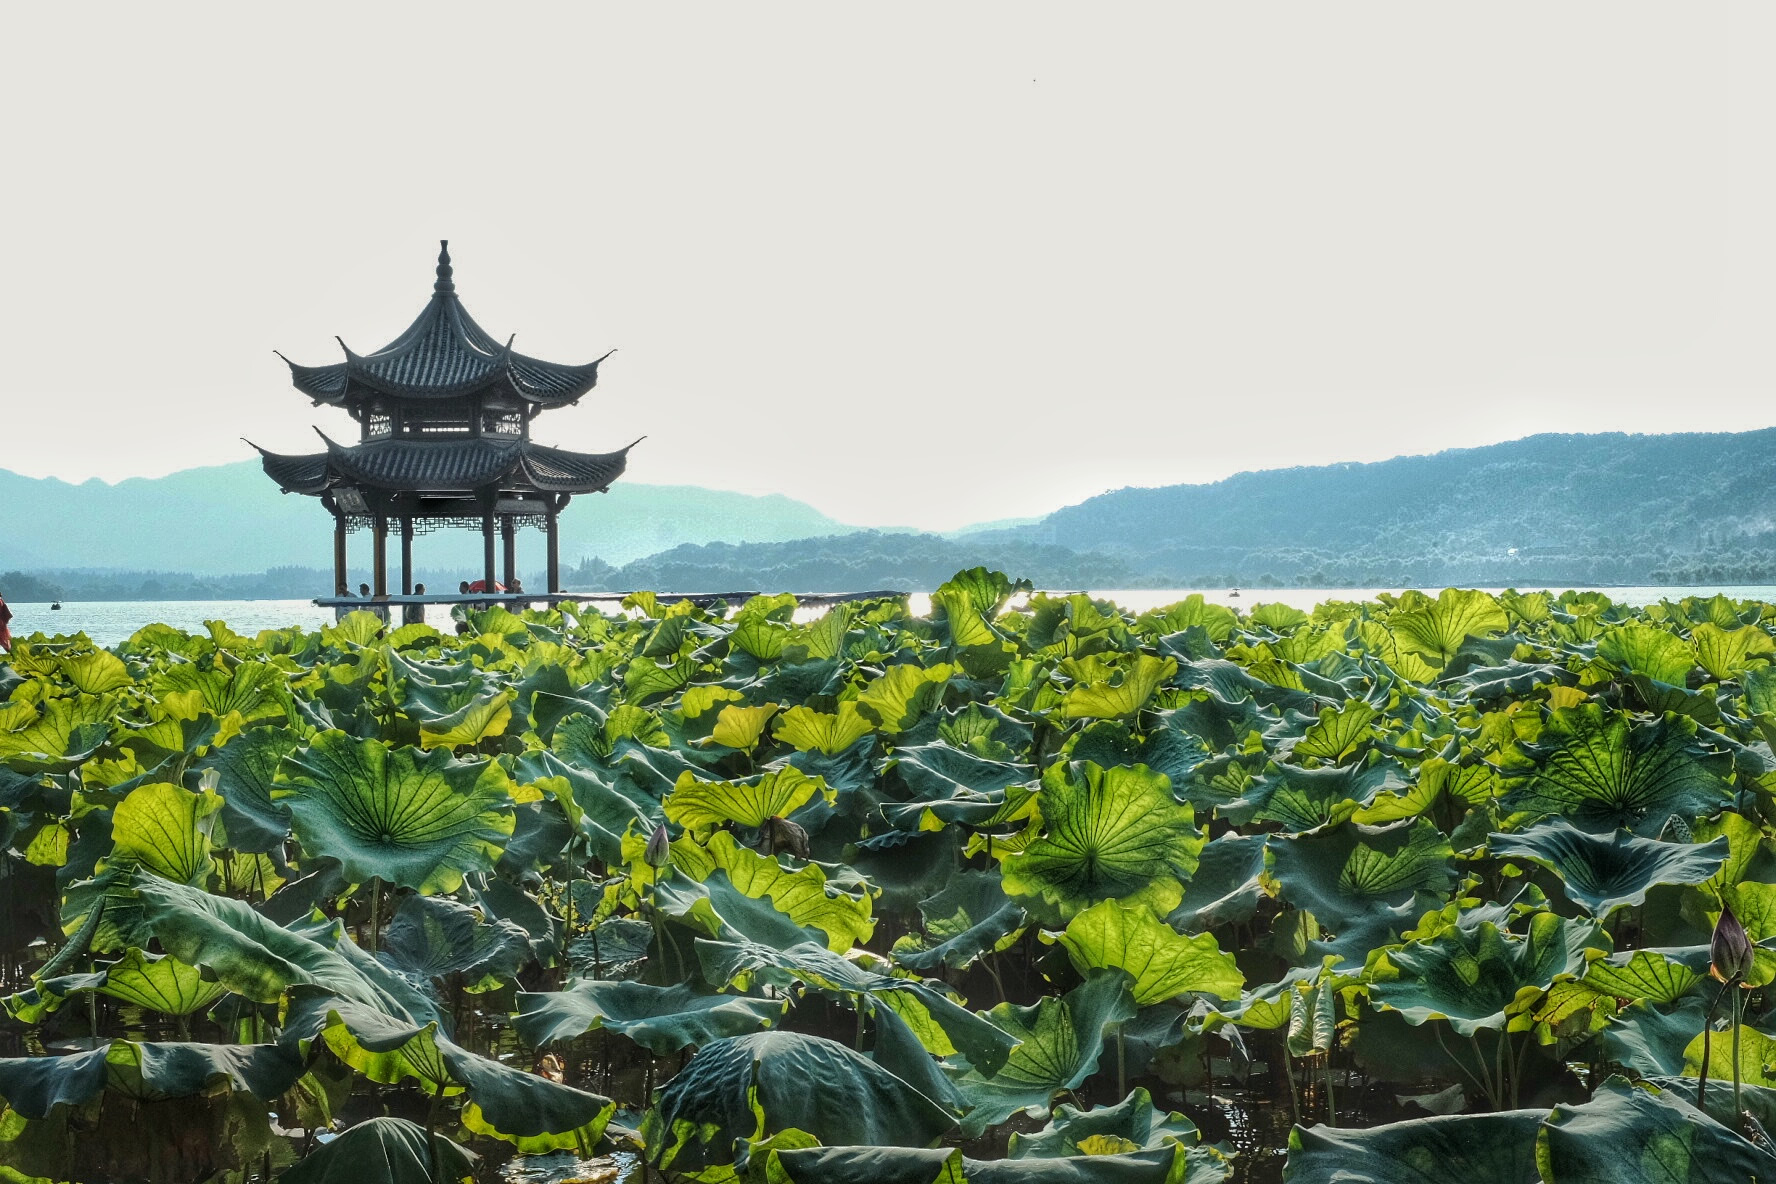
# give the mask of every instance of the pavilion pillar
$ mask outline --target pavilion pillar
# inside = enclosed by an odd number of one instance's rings
[[[347,566],[347,522],[344,515],[336,513],[333,545],[335,580],[335,593],[349,593]]]
[[[379,512],[374,519],[373,572],[373,597],[383,597],[388,594],[387,581],[387,518]]]
[[[411,516],[403,515],[400,520],[401,528],[401,553],[402,595],[411,595],[413,591],[413,552],[414,524]]]
[[[546,518],[546,586],[545,591],[551,594],[561,591],[560,582],[560,574],[558,520],[557,514],[551,509]]]
[[[514,517],[508,514],[501,517],[501,529],[503,545],[503,565],[504,577],[503,582],[509,590],[517,578],[516,561],[516,530]]]
[[[497,581],[496,570],[495,538],[494,515],[489,511],[483,514],[484,556],[484,587],[487,592],[491,593]]]

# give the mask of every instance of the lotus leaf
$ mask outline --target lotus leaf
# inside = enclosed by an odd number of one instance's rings
[[[559,992],[518,994],[515,1028],[528,1045],[540,1046],[602,1028],[617,1032],[662,1056],[774,1025],[782,1016],[789,1002],[724,994],[703,994],[684,984],[662,987],[627,981],[581,981]]]
[[[527,931],[509,921],[483,918],[466,906],[445,898],[414,895],[403,898],[387,927],[375,957],[384,964],[420,984],[454,974],[461,975],[471,985],[484,978],[510,979],[530,956]]]
[[[1724,835],[1707,844],[1681,844],[1638,838],[1623,830],[1608,837],[1594,835],[1556,817],[1518,834],[1493,834],[1489,846],[1493,855],[1525,857],[1555,871],[1563,881],[1568,896],[1600,920],[1621,907],[1641,904],[1651,888],[1660,883],[1694,884],[1709,880],[1720,868],[1729,854],[1729,841]]]
[[[874,1061],[832,1041],[798,1033],[770,1031],[705,1044],[661,1090],[643,1129],[650,1157],[661,1168],[684,1172],[729,1163],[744,1155],[747,1143],[785,1130],[804,1131],[826,1146],[924,1147],[955,1126],[954,1119],[937,1104]]]
[[[1392,615],[1387,623],[1401,648],[1439,664],[1454,656],[1469,637],[1484,637],[1503,632],[1509,628],[1509,618],[1493,597],[1483,592],[1450,588],[1442,591],[1436,600]]]
[[[364,883],[374,878],[427,893],[455,891],[466,872],[490,870],[514,826],[512,804],[505,787],[510,781],[495,763],[461,763],[445,752],[389,747],[375,740],[359,741],[337,731],[323,733],[285,759],[272,797],[291,810],[297,835],[307,849],[339,859],[349,880]]]
[[[1518,939],[1487,920],[1472,928],[1452,928],[1427,941],[1411,943],[1385,955],[1399,977],[1373,981],[1370,992],[1377,1004],[1397,1010],[1414,1026],[1435,1019],[1447,1019],[1458,1034],[1469,1038],[1482,1028],[1500,1029],[1525,1012],[1560,975],[1577,975],[1586,965],[1586,951],[1602,947],[1605,940],[1594,923],[1565,920],[1546,912],[1531,915],[1527,935]]]
[[[1205,840],[1195,826],[1192,808],[1175,800],[1169,792],[1169,779],[1142,766],[1105,769],[1090,762],[1056,763],[1044,774],[1041,793],[1042,836],[1021,852],[1008,853],[1002,860],[1004,891],[1026,907],[1066,921],[1099,900],[1114,899],[1168,911],[1181,899],[1181,881],[1192,876]]]
[[[200,884],[212,868],[209,816],[223,806],[222,798],[211,792],[193,793],[170,783],[151,783],[134,788],[116,808],[113,815],[112,834],[116,854],[129,857],[140,866],[179,884]]]
[[[1600,1085],[1589,1104],[1555,1106],[1538,1133],[1536,1159],[1544,1178],[1570,1184],[1735,1184],[1776,1177],[1776,1157],[1711,1119],[1678,1096],[1614,1078]]]
[[[966,869],[955,876],[944,890],[920,903],[919,909],[924,921],[924,936],[908,935],[897,940],[893,952],[894,959],[911,970],[929,974],[944,965],[961,971],[985,955],[1008,948],[1022,933],[1028,921],[1024,910],[1004,894],[999,873]]]
[[[1391,1123],[1366,1130],[1345,1130],[1320,1126],[1295,1129],[1290,1136],[1287,1178],[1291,1184],[1344,1184],[1360,1180],[1375,1184],[1444,1184],[1458,1180],[1468,1184],[1537,1184],[1541,1179],[1536,1166],[1536,1138],[1545,1112],[1540,1110],[1518,1110],[1492,1114],[1442,1116]]]
[[[474,1160],[470,1153],[441,1136],[427,1134],[424,1128],[403,1119],[378,1116],[352,1126],[331,1141],[323,1145],[279,1178],[279,1184],[443,1184],[436,1172],[443,1170],[443,1180],[467,1182],[473,1178]]]
[[[1184,937],[1141,904],[1129,906],[1108,899],[1073,916],[1060,940],[1074,965],[1083,975],[1101,967],[1126,971],[1132,979],[1131,992],[1137,1005],[1145,1006],[1188,993],[1202,993],[1224,998],[1236,998],[1245,982],[1231,955],[1222,952],[1213,934],[1205,933]]]
[[[964,1118],[963,1129],[966,1136],[975,1137],[987,1127],[1004,1121],[1021,1110],[1033,1117],[1045,1116],[1055,1093],[1076,1088],[1095,1071],[1107,1028],[1133,1018],[1137,1010],[1124,973],[1112,970],[1096,972],[1063,997],[1047,996],[1028,1008],[1002,1002],[985,1014],[993,1024],[1019,1042],[1003,1066],[990,1076],[973,1067],[956,1076],[956,1085],[973,1107]]]
[[[743,782],[715,782],[701,780],[688,770],[682,774],[664,804],[667,819],[690,830],[708,830],[728,822],[757,828],[771,818],[790,816],[818,796],[830,806],[836,795],[820,778],[810,778],[793,766],[786,766]]]
[[[1402,932],[1423,912],[1419,905],[1441,900],[1453,883],[1452,850],[1448,840],[1427,820],[1419,818],[1377,827],[1346,823],[1313,834],[1270,840],[1275,876],[1285,900],[1312,915],[1339,938],[1325,947],[1346,960],[1362,960],[1372,939],[1382,943]]]

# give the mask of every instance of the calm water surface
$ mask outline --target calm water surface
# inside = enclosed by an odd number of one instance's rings
[[[333,621],[332,610],[320,608],[306,600],[227,600],[219,601],[169,601],[63,602],[62,611],[53,611],[44,603],[14,603],[11,629],[20,638],[40,630],[46,634],[84,632],[100,645],[118,645],[146,623],[161,622],[186,630],[202,632],[206,620],[222,620],[237,632],[250,636],[263,629],[299,625],[311,629]],[[1102,590],[1091,593],[1137,613],[1176,602],[1197,591],[1210,601],[1248,609],[1260,603],[1282,603],[1308,611],[1324,601],[1372,599],[1381,592],[1399,594],[1400,588],[1324,589],[1218,589]],[[1639,606],[1691,595],[1711,596],[1717,593],[1736,599],[1753,599],[1776,602],[1776,586],[1640,586],[1597,589],[1619,602]],[[427,607],[427,621],[447,633],[452,628],[448,606],[434,605]],[[915,592],[908,603],[913,612],[921,614],[929,610],[929,595]],[[601,601],[603,608],[614,608],[614,601]]]

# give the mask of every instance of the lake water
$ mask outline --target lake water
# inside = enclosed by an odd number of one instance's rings
[[[297,625],[312,629],[333,621],[333,613],[306,600],[233,600],[229,601],[165,601],[63,602],[63,610],[53,611],[44,603],[13,604],[12,632],[19,638],[40,630],[46,634],[84,632],[96,642],[106,646],[119,644],[143,625],[157,621],[200,633],[208,620],[224,620],[234,631],[250,636],[263,629]],[[1200,591],[1208,601],[1247,608],[1257,604],[1277,602],[1307,610],[1324,601],[1373,599],[1379,592],[1399,593],[1399,588],[1330,589],[1242,589],[1237,595],[1228,588],[1209,589],[1107,590],[1092,593],[1136,613],[1175,602]],[[1597,589],[1619,602],[1639,606],[1690,595],[1712,596],[1718,592],[1734,599],[1753,599],[1776,602],[1776,586],[1646,586]],[[427,621],[447,633],[452,628],[448,605],[427,606]],[[914,592],[908,604],[916,614],[929,610],[929,595]],[[614,602],[602,601],[603,608],[613,608]]]

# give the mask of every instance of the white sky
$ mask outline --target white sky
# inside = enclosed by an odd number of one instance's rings
[[[346,433],[343,414],[306,405],[271,349],[314,364],[337,359],[334,333],[365,353],[400,331],[428,297],[437,238],[450,237],[464,303],[489,331],[536,355],[576,363],[618,347],[591,399],[540,421],[544,441],[602,451],[644,434],[629,479],[789,494],[848,522],[933,527],[1042,512],[1112,487],[1214,479],[1244,469],[1385,457],[1557,431],[1746,429],[1776,422],[1776,72],[1767,67],[1776,7],[1760,3],[1209,4],[59,5],[8,5],[1,51],[0,467],[73,480],[148,475],[251,456],[237,436],[293,452],[315,447],[310,423]]]

